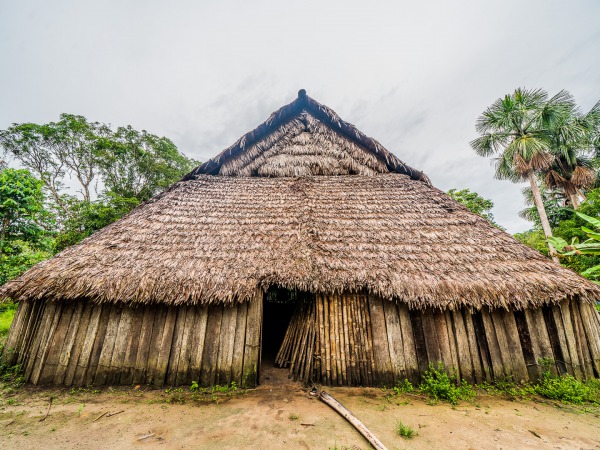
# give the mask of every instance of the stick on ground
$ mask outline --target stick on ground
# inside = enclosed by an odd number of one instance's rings
[[[339,402],[324,390],[319,393],[319,398],[337,412],[341,415],[363,435],[376,450],[388,450],[367,428],[367,427]]]
[[[39,420],[39,422],[45,421],[45,420],[48,416],[52,405],[52,401],[53,399],[51,396],[49,399],[49,405],[46,413],[44,417]]]

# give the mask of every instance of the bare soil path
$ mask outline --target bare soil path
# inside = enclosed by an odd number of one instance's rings
[[[369,445],[355,430],[325,404],[307,394],[300,384],[278,382],[236,395],[195,396],[186,388],[179,390],[150,390],[143,387],[101,390],[64,390],[23,387],[11,393],[4,392],[0,398],[0,444],[2,448],[31,449],[129,449],[146,448],[169,449],[334,449],[367,449]],[[585,449],[600,448],[600,408],[586,409],[537,400],[517,401],[495,397],[478,396],[474,403],[463,403],[455,407],[444,403],[429,406],[426,399],[415,396],[386,397],[386,392],[372,388],[330,388],[329,392],[349,409],[390,449],[516,449]],[[409,441],[394,433],[399,420],[413,428],[419,434]],[[55,397],[48,417],[40,422],[46,413],[50,396]]]

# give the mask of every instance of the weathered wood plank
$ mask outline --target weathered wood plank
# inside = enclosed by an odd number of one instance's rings
[[[94,304],[90,303],[89,306],[91,311],[87,328],[84,332],[82,348],[78,359],[76,368],[72,383],[77,386],[83,386],[86,382],[85,378],[90,362],[94,343],[98,332],[100,319],[103,306],[99,304]]]
[[[156,379],[159,356],[162,346],[163,335],[165,330],[167,315],[169,310],[167,306],[156,306],[157,309],[153,326],[150,350],[148,356],[148,363],[146,371],[146,383],[154,385],[160,383]]]
[[[121,305],[112,304],[110,310],[108,321],[98,365],[94,379],[94,385],[98,386],[107,384],[108,377],[110,370],[111,362],[120,321],[122,309]]]
[[[248,304],[246,340],[245,345],[243,371],[242,378],[244,387],[253,387],[257,385],[259,378],[261,351],[262,326],[263,308],[263,291],[257,288],[255,296]]]
[[[83,384],[87,385],[91,385],[94,383],[102,350],[104,346],[104,342],[113,305],[108,304],[101,305],[99,324],[94,339],[88,367],[85,373],[85,380]]]
[[[201,382],[202,386],[211,386],[216,384],[217,361],[221,335],[220,332],[223,313],[223,305],[211,305],[209,308],[206,334],[207,338],[204,347],[202,361]]]
[[[177,306],[177,314],[174,327],[170,352],[168,359],[168,364],[165,379],[168,386],[176,386],[177,370],[181,353],[183,337],[185,331],[185,327],[187,315],[187,310],[185,306]]]
[[[63,384],[65,379],[67,369],[72,355],[72,351],[80,324],[84,308],[84,302],[80,301],[76,301],[74,304],[74,309],[64,340],[63,345],[58,358],[56,370],[53,383],[57,385]]]
[[[465,324],[462,310],[453,310],[451,313],[454,333],[456,337],[456,349],[457,353],[459,378],[472,383],[476,382],[476,378],[471,357],[471,352],[469,348],[469,341]]]
[[[43,343],[46,340],[50,326],[52,322],[55,305],[55,302],[44,302],[44,308],[38,329],[32,347],[31,354],[25,369],[24,377],[26,381],[31,381],[32,376],[34,369],[36,366],[37,356]]]
[[[231,375],[233,356],[233,348],[235,340],[235,333],[237,317],[237,305],[225,306],[221,325],[219,352],[217,358],[217,370],[216,375],[217,383],[223,385],[228,385],[231,381]]]
[[[7,365],[11,366],[15,364],[19,356],[19,350],[21,342],[20,338],[23,333],[33,303],[29,301],[21,301],[18,305],[5,342],[2,354],[2,359],[5,363]]]
[[[132,383],[138,384],[146,381],[150,354],[153,343],[152,337],[153,337],[155,322],[160,315],[160,310],[158,307],[151,305],[143,306],[142,320],[137,349],[135,356],[134,370],[133,372]]]
[[[435,329],[435,334],[437,338],[441,360],[444,366],[448,371],[452,371],[453,367],[453,360],[447,326],[445,314],[439,311],[435,311],[433,314],[433,318]]]
[[[56,330],[52,339],[51,344],[47,351],[47,354],[43,369],[39,379],[39,384],[49,384],[53,382],[56,371],[61,350],[63,346],[68,330],[73,313],[76,305],[72,302],[65,305],[59,320]]]
[[[578,308],[581,316],[582,324],[588,343],[588,347],[590,354],[595,377],[600,377],[600,331],[594,317],[597,313],[593,305],[579,301]]]
[[[124,344],[125,351],[123,361],[122,361],[118,383],[122,385],[129,385],[133,383],[133,379],[137,356],[137,351],[139,346],[142,329],[145,307],[144,305],[140,307],[130,307],[131,313],[131,318],[129,332]]]
[[[156,368],[154,369],[153,384],[156,387],[162,387],[165,383],[172,346],[172,342],[174,337],[174,331],[176,323],[178,310],[178,306],[168,306],[167,312],[157,359]]]
[[[190,365],[191,351],[191,341],[192,331],[196,322],[197,312],[198,307],[196,305],[187,306],[186,318],[183,336],[181,343],[181,351],[176,372],[177,374],[175,381],[175,385],[189,385],[191,381],[189,369]]]
[[[477,383],[491,380],[491,372],[489,358],[489,351],[487,348],[487,342],[483,339],[479,339],[479,327],[483,334],[483,325],[478,323],[481,322],[480,313],[472,312],[465,310],[460,310],[463,317],[469,345],[469,351],[471,355],[471,359],[473,366],[474,377]]]
[[[39,384],[39,380],[43,370],[50,346],[52,343],[62,312],[64,303],[52,302],[48,306],[48,314],[50,315],[51,319],[48,330],[40,344],[40,349],[39,349],[35,359],[35,366],[32,371],[31,380],[32,384]]]
[[[495,333],[498,344],[498,350],[504,370],[504,376],[513,380],[518,381],[514,379],[515,373],[515,369],[511,355],[515,350],[514,348],[510,348],[504,324],[502,313],[499,309],[495,309],[490,312],[491,323],[494,328]]]
[[[383,300],[383,309],[385,320],[391,364],[391,370],[394,377],[394,381],[406,379],[406,368],[400,323],[397,306],[394,302]]]
[[[481,311],[481,317],[483,322],[487,344],[490,354],[493,376],[497,379],[503,379],[507,374],[509,368],[505,367],[501,352],[492,318],[491,317],[489,309],[484,307]]]
[[[580,361],[582,364],[582,371],[584,374],[586,379],[594,379],[594,374],[592,362],[592,358],[590,354],[588,344],[579,311],[578,305],[576,301],[570,301],[570,311],[573,322],[575,334],[574,334],[580,354]]]
[[[526,364],[527,364],[522,349],[515,317],[513,312],[502,310],[500,313],[504,326],[507,343],[507,349],[512,360],[513,374],[514,380],[517,382],[526,382],[529,377]]]
[[[72,349],[72,353],[67,366],[64,383],[67,387],[73,384],[76,372],[88,329],[90,319],[93,307],[91,303],[82,301],[82,310],[77,331]]]
[[[409,310],[406,303],[398,303],[397,307],[400,327],[402,335],[403,357],[404,355],[406,378],[414,384],[418,383],[419,379],[419,368],[417,358],[417,354],[411,320]]]
[[[567,334],[563,323],[562,316],[560,309],[560,305],[554,305],[550,308],[552,309],[552,313],[557,330],[557,335],[563,355],[566,370],[569,375],[575,376],[574,368],[568,341],[570,338]]]
[[[554,361],[554,356],[550,342],[548,337],[548,333],[544,319],[540,309],[525,309],[524,311],[528,329],[531,340],[532,348],[536,364],[539,364],[541,359],[546,359]],[[555,364],[551,362],[550,367],[553,374],[557,373]]]
[[[437,367],[438,363],[443,363],[440,346],[438,341],[433,311],[430,309],[421,311],[421,315],[425,345],[427,350],[428,362],[428,366],[430,365]]]
[[[391,366],[390,353],[388,342],[387,333],[382,300],[379,296],[369,295],[368,301],[369,311],[371,322],[371,328],[375,366],[376,368],[376,384],[388,384],[393,383],[393,375]]]
[[[583,373],[581,355],[577,344],[573,322],[570,311],[570,302],[566,300],[560,303],[560,312],[562,320],[562,324],[565,330],[567,337],[567,344],[572,364],[574,375],[577,379],[583,379]]]
[[[206,305],[198,307],[196,321],[192,337],[192,350],[190,360],[190,376],[191,380],[201,383],[201,374],[202,360],[206,335],[208,316],[208,306]],[[212,339],[213,337],[209,335],[208,339]]]
[[[231,381],[235,381],[240,387],[242,384],[243,364],[247,322],[247,317],[248,303],[244,302],[237,305],[237,309],[236,328],[234,340],[234,345],[233,358],[231,368]]]

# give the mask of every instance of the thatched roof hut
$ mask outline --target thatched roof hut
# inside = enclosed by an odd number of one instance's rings
[[[439,362],[457,369],[461,377],[476,381],[509,375],[520,381],[540,374],[539,357],[555,360],[554,370],[584,378],[600,375],[600,321],[591,303],[600,298],[600,288],[527,247],[434,188],[424,174],[408,165],[300,90],[297,100],[275,112],[267,121],[177,183],[115,223],[6,284],[0,293],[21,303],[2,358],[25,365],[27,379],[35,383],[80,384],[132,383],[185,384],[195,379],[205,385],[234,381],[248,386],[257,383],[261,362],[270,357],[302,381],[352,385],[375,385],[403,377],[416,379],[430,364]]]

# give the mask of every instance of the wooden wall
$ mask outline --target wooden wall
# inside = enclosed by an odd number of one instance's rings
[[[516,381],[535,379],[541,375],[540,358],[551,358],[554,373],[569,373],[582,380],[600,376],[600,318],[592,305],[571,301],[534,310],[514,311],[497,310],[465,311],[410,311],[404,303],[395,303],[365,294],[317,295],[298,304],[275,362],[290,370],[290,377],[308,383],[331,385],[388,385],[405,378],[417,383],[430,364],[441,362],[447,369],[456,369],[461,379],[477,382],[510,376]],[[83,301],[63,303],[37,301],[20,303],[1,358],[8,364],[21,364],[27,381],[37,384],[53,384],[71,386],[149,384],[159,387],[166,385],[189,385],[193,380],[204,386],[234,382],[242,386],[256,386],[260,368],[262,292],[257,291],[256,300],[233,306],[142,306],[134,308],[108,304],[98,305]]]
[[[193,380],[204,386],[236,382],[239,386],[256,386],[259,366],[262,307],[262,293],[259,299],[230,307],[221,305],[201,306],[142,306],[133,308],[110,304],[99,305],[83,301],[75,301],[62,304],[53,302],[21,302],[7,339],[2,359],[9,364],[21,364],[27,381],[37,384],[53,384],[71,386],[149,384],[159,387],[166,385],[190,385]]]
[[[431,364],[437,365],[439,361],[448,369],[455,369],[461,379],[474,382],[510,377],[517,382],[538,378],[541,374],[540,358],[552,359],[551,370],[555,373],[568,373],[582,379],[600,377],[600,317],[592,305],[571,301],[534,310],[514,311],[484,309],[471,313],[464,310],[439,312],[432,310],[410,311],[405,304],[385,301],[377,297],[364,294],[342,294],[338,295],[317,295],[314,305],[304,305],[296,311],[276,362],[290,369],[290,377],[304,382],[331,385],[389,385],[405,377],[416,384]]]

